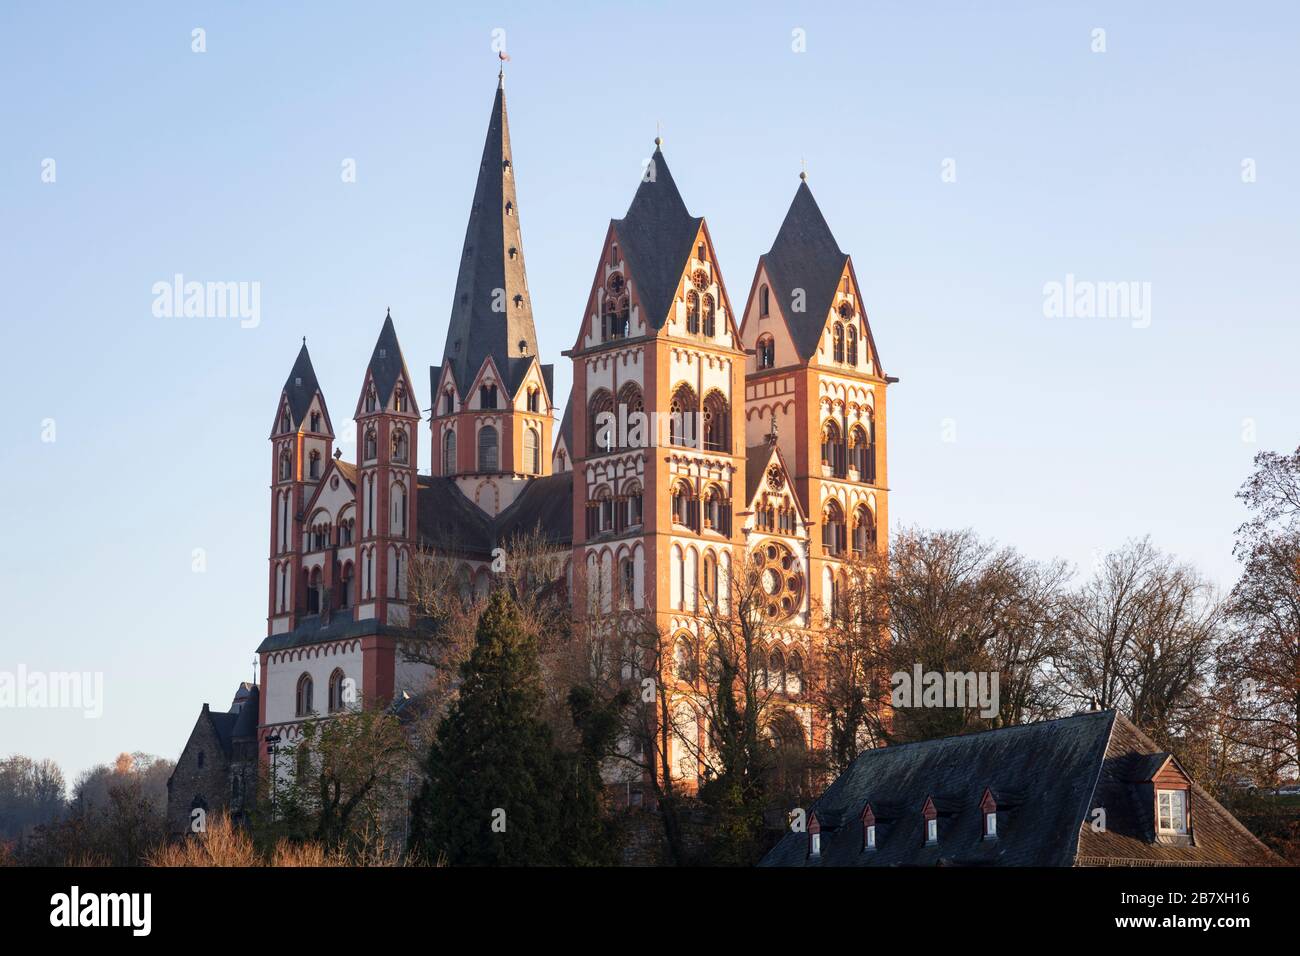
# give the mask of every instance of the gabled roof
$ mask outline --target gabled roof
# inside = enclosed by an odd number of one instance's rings
[[[630,269],[630,274],[644,313],[642,317],[652,329],[660,329],[666,323],[673,300],[703,220],[690,215],[674,181],[661,149],[657,144],[649,166],[624,217],[613,222],[613,227]]]
[[[517,499],[494,520],[493,532],[496,543],[504,547],[512,538],[538,533],[542,541],[550,545],[567,546],[572,542],[573,520],[573,471],[531,479]]]
[[[303,343],[285,383],[282,393],[282,400],[287,402],[292,422],[292,427],[296,430],[306,417],[312,402],[320,389],[304,337]],[[278,429],[278,409],[277,422],[273,429],[273,435]],[[322,408],[324,403],[322,395]]]
[[[775,301],[787,324],[791,338],[800,357],[806,362],[816,351],[848,257],[839,247],[806,182],[802,180],[770,250],[762,259],[775,294]],[[795,289],[803,289],[804,312],[792,311]]]
[[[538,531],[545,542],[558,546],[568,546],[572,540],[572,471],[559,474],[531,479],[515,500],[495,518],[491,518],[466,497],[454,479],[441,477],[420,476],[418,480],[417,509],[417,527],[421,545],[442,553],[455,554],[470,558],[487,559],[495,547],[504,546],[512,538]]]
[[[574,454],[573,439],[573,396],[572,389],[566,403],[558,431],[557,442],[563,441],[568,456],[571,460]]]
[[[774,463],[778,465],[785,477],[789,497],[797,512],[801,522],[806,523],[808,518],[793,482],[793,476],[785,461],[777,443],[768,441],[758,445],[746,447],[746,494],[744,508],[752,508],[758,488],[765,478],[769,466]]]
[[[381,407],[387,404],[399,379],[404,378],[410,383],[411,379],[404,360],[390,312],[385,319],[367,368],[368,372],[373,378],[379,403]]]
[[[528,289],[503,81],[498,86],[492,108],[466,233],[444,351],[443,364],[451,366],[458,388],[466,389],[488,357],[493,357],[512,395],[518,391],[519,384],[538,352],[530,294]]]
[[[1155,841],[1151,832],[1154,808],[1141,785],[1131,782],[1134,768],[1145,769],[1159,748],[1120,713],[1106,709],[1038,723],[865,751],[813,804],[812,811],[848,821],[831,837],[822,836],[820,860],[809,861],[806,834],[787,833],[760,863],[769,866],[831,865],[835,866],[954,865],[1065,866],[1095,864],[1190,865],[1270,865],[1278,858],[1194,782],[1191,809],[1193,840],[1181,846]],[[981,798],[991,789],[1000,815],[996,839],[983,839]],[[877,817],[877,850],[863,852],[861,812],[869,801]],[[925,845],[922,808],[932,800],[939,819],[938,843]],[[1091,825],[1097,808],[1105,811],[1105,826],[1100,832]]]

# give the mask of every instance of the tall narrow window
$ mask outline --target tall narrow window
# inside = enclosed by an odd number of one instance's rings
[[[588,454],[591,455],[607,453],[613,449],[617,431],[613,397],[607,389],[599,389],[591,398],[588,412],[590,436]]]
[[[670,405],[670,443],[679,446],[696,447],[696,419],[698,412],[698,405],[695,392],[683,382],[675,389]]]
[[[304,673],[300,678],[297,685],[296,702],[296,716],[307,716],[313,713],[313,683],[311,677]]]
[[[845,477],[845,450],[841,432],[837,423],[833,420],[828,420],[823,427],[822,436],[822,464],[830,467],[833,477],[841,478]]]
[[[289,480],[293,477],[292,470],[292,460],[291,453],[287,445],[280,453],[280,460],[279,474],[280,480]]]
[[[827,554],[834,556],[842,555],[845,543],[844,522],[843,511],[837,501],[831,500],[827,504],[823,512],[822,521],[823,546]]]
[[[698,334],[700,327],[700,299],[698,294],[692,290],[687,293],[686,299],[687,313],[686,322],[687,332],[694,334]]]
[[[775,360],[775,347],[774,338],[770,335],[765,334],[758,339],[757,346],[757,362],[759,370],[773,368]]]
[[[454,395],[453,390],[449,389],[445,391],[443,398],[443,414],[452,414],[454,410]]]
[[[703,334],[707,337],[711,338],[715,336],[716,328],[716,312],[714,300],[712,294],[705,294],[703,297]]]
[[[833,357],[835,362],[840,363],[844,362],[844,326],[838,322],[834,324],[833,333]]]
[[[344,698],[344,672],[337,667],[330,675],[328,687],[328,710],[332,713],[343,709],[345,703]]]
[[[404,430],[399,429],[394,432],[392,443],[392,459],[396,462],[407,462],[407,437]]]
[[[312,412],[310,418],[310,430],[313,432],[320,432],[321,417],[319,412]]]
[[[849,326],[847,330],[847,354],[846,356],[847,364],[855,367],[858,363],[858,335],[855,327]]]
[[[525,466],[529,474],[540,474],[540,455],[538,435],[535,429],[528,427],[524,429],[523,442],[523,455]]]
[[[707,451],[729,451],[729,405],[721,392],[714,389],[706,396],[703,407],[704,446]]]
[[[495,384],[483,385],[480,388],[480,407],[484,409],[493,409],[497,408],[497,388]]]
[[[478,471],[483,472],[495,472],[499,470],[499,463],[498,432],[494,426],[486,425],[480,431],[478,437]]]
[[[770,313],[770,294],[768,285],[764,285],[760,287],[759,296],[759,311],[760,317],[767,317]]]
[[[320,467],[321,457],[318,451],[313,450],[309,456],[309,478],[316,479],[320,477]]]
[[[374,426],[369,426],[365,432],[363,454],[364,460],[373,460],[377,458],[377,432]]]
[[[443,459],[442,472],[445,477],[455,474],[457,469],[457,443],[455,430],[449,430],[444,433],[443,444]]]

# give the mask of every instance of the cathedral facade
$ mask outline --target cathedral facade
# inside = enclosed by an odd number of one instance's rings
[[[275,746],[291,745],[304,719],[422,689],[428,667],[403,660],[397,644],[408,615],[407,571],[421,549],[458,556],[478,589],[487,588],[493,549],[518,533],[536,533],[570,554],[569,593],[595,611],[645,610],[671,642],[674,661],[703,661],[705,607],[726,609],[740,575],[758,575],[769,639],[767,674],[808,747],[820,744],[803,678],[817,654],[817,632],[853,557],[884,550],[888,536],[885,376],[850,257],[840,249],[803,176],[769,251],[758,259],[742,305],[733,305],[705,219],[689,213],[658,142],[626,211],[591,248],[593,279],[569,350],[574,379],[557,429],[553,369],[539,353],[526,268],[503,82],[498,83],[480,164],[441,363],[430,368],[428,405],[407,365],[391,314],[385,317],[354,398],[356,462],[335,451],[336,426],[304,342],[277,401],[270,436],[267,634],[257,649],[260,680],[237,704],[257,708],[256,741],[263,761]],[[174,804],[223,806],[210,762],[204,775],[172,780]],[[673,692],[685,732],[707,733],[692,708],[691,666],[682,666]],[[213,721],[206,707],[181,763],[205,765],[201,752]],[[430,442],[431,473],[417,469],[420,441]],[[683,778],[693,775],[687,759],[672,760]]]

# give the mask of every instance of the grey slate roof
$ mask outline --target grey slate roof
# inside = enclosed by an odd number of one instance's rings
[[[844,866],[934,865],[1000,865],[1065,866],[1073,863],[1079,832],[1104,757],[1115,711],[1098,711],[1061,719],[960,736],[874,749],[862,753],[813,806],[812,811],[842,823],[836,831],[821,834],[821,865]],[[979,802],[986,788],[1006,792],[1023,792],[1032,796],[1009,810],[995,840],[983,840]],[[760,864],[770,866],[808,866],[808,835],[787,833]],[[869,801],[877,817],[878,850],[863,852],[861,813]],[[937,846],[925,846],[922,807],[931,796],[939,809]]]
[[[573,434],[573,396],[572,389],[566,402],[559,429],[558,436],[564,443],[570,460],[574,456]]]
[[[703,219],[691,216],[683,201],[661,150],[658,145],[652,157],[653,180],[646,172],[624,217],[612,223],[643,310],[643,317],[651,328],[660,329],[666,323],[671,305]]]
[[[770,251],[762,259],[775,295],[775,300],[785,318],[794,344],[801,358],[807,360],[815,353],[848,256],[839,247],[806,182],[802,180]],[[792,308],[796,288],[804,290],[804,312],[795,312]]]
[[[492,109],[465,238],[442,364],[450,364],[461,394],[467,390],[487,358],[492,357],[511,394],[515,394],[527,370],[538,354],[531,300],[527,284],[517,195],[503,84],[499,83]],[[493,309],[503,303],[505,312]],[[504,301],[496,292],[503,289]]]
[[[494,548],[507,542],[513,537],[539,531],[545,541],[560,546],[570,545],[572,538],[572,471],[560,474],[531,479],[515,501],[495,518],[490,518],[467,498],[453,479],[420,475],[417,499],[418,534],[422,546],[441,552],[487,560]]]
[[[411,381],[390,314],[385,319],[367,368],[373,377],[378,398],[381,407],[387,403],[398,380],[405,377],[407,381]]]
[[[306,416],[314,397],[319,390],[319,384],[309,354],[305,339],[284,386],[283,393],[288,402],[293,426],[296,430]]]
[[[573,471],[532,479],[517,499],[496,518],[493,530],[496,542],[504,544],[516,536],[525,536],[537,531],[546,543],[566,547],[572,543],[573,517]]]

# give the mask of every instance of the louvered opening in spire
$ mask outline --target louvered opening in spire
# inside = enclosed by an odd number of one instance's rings
[[[467,389],[487,358],[492,357],[513,395],[538,351],[530,295],[528,291],[517,194],[503,83],[499,81],[492,109],[461,258],[444,353],[444,364],[451,366],[460,389]]]

